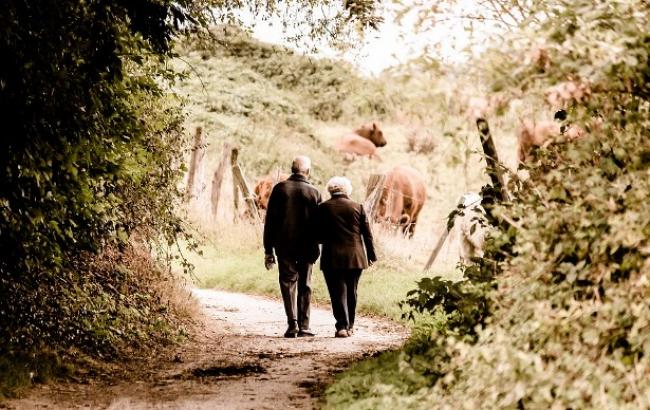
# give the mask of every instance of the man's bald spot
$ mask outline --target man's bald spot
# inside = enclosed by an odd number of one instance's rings
[[[306,156],[301,155],[295,157],[292,163],[291,172],[305,175],[308,175],[311,167],[311,162],[310,158]]]

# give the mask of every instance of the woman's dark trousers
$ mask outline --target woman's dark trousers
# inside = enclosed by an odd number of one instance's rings
[[[362,270],[360,269],[334,269],[324,272],[324,275],[330,296],[333,313],[336,320],[336,329],[352,329],[354,325],[357,302],[357,287]]]

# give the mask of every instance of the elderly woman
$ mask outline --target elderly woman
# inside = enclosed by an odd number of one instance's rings
[[[335,337],[347,337],[353,334],[353,330],[357,300],[357,286],[362,270],[373,264],[377,260],[375,254],[372,235],[367,217],[361,204],[354,202],[349,198],[352,188],[350,181],[344,177],[334,177],[327,183],[327,188],[332,198],[320,204],[317,212],[319,242],[322,243],[321,265],[330,295],[333,313],[336,320],[336,328]]]

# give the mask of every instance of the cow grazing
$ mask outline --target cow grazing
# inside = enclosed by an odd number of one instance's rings
[[[363,125],[352,133],[345,134],[335,145],[335,149],[340,152],[351,155],[352,157],[359,156],[378,157],[376,148],[385,146],[387,142],[383,135],[383,131],[374,122]]]
[[[520,163],[526,162],[529,158],[531,151],[534,147],[540,147],[549,142],[553,138],[560,135],[560,124],[553,121],[544,121],[536,122],[528,120],[523,120],[517,132],[517,137],[518,147],[517,149],[518,159]]]
[[[581,137],[586,133],[580,126],[573,124],[563,127],[557,121],[542,121],[536,122],[528,120],[523,120],[517,132],[517,138],[518,146],[517,151],[519,163],[526,163],[530,158],[530,153],[534,147],[538,147],[545,146],[552,143],[555,139],[561,135],[570,140],[576,139]]]
[[[424,178],[420,172],[410,166],[400,165],[393,168],[387,173],[386,178],[375,216],[376,220],[382,222],[387,222],[395,226],[399,226],[403,233],[411,237],[413,236],[418,217],[426,199],[426,186]]]
[[[272,191],[274,185],[289,178],[290,175],[285,173],[272,173],[259,179],[254,188],[254,199],[256,206],[259,211],[265,211],[267,208],[268,201]]]

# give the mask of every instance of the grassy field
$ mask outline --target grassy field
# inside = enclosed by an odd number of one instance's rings
[[[277,268],[267,272],[263,265],[263,252],[259,231],[252,224],[240,223],[229,227],[218,233],[214,232],[207,233],[201,250],[203,254],[187,253],[188,259],[195,265],[196,285],[205,288],[216,288],[255,294],[280,297]],[[427,250],[415,244],[399,245],[400,251],[394,243],[406,242],[406,239],[388,232],[376,231],[380,261],[376,265],[364,271],[359,286],[359,312],[372,315],[380,315],[399,320],[402,313],[397,303],[403,299],[407,291],[415,287],[415,283],[422,275],[422,268]],[[312,285],[314,301],[320,304],[329,304],[329,298],[323,276],[317,264],[313,271]],[[452,267],[435,273],[448,277],[455,275]],[[404,252],[405,246],[409,246],[409,252]]]
[[[177,91],[187,99],[187,126],[190,132],[196,125],[204,128],[208,143],[206,157],[199,173],[199,183],[206,189],[188,205],[188,216],[203,239],[202,255],[186,255],[196,267],[197,286],[279,296],[276,271],[268,272],[264,269],[260,229],[245,222],[233,223],[240,211],[233,208],[232,183],[227,172],[222,189],[219,211],[216,216],[210,214],[209,188],[222,144],[226,142],[240,146],[240,162],[250,185],[270,171],[279,170],[288,172],[291,159],[298,154],[309,155],[313,160],[312,181],[327,199],[324,184],[333,175],[346,175],[353,183],[353,200],[364,200],[367,182],[371,173],[382,173],[399,164],[408,164],[419,170],[427,182],[428,196],[413,239],[409,240],[375,226],[380,261],[362,275],[360,286],[360,312],[400,318],[398,303],[423,275],[423,267],[458,197],[467,191],[476,191],[486,182],[481,157],[476,153],[480,146],[475,127],[465,117],[448,115],[442,94],[434,88],[423,88],[421,84],[411,82],[402,87],[393,79],[364,79],[347,67],[328,60],[315,60],[255,41],[243,40],[231,47],[212,46],[208,49],[184,48],[182,60],[177,61],[178,68],[191,67],[187,80],[179,84]],[[389,143],[379,150],[380,160],[359,159],[348,165],[332,147],[340,136],[368,121],[378,121]],[[427,275],[454,277],[458,253],[455,238],[450,237],[433,268]],[[497,145],[508,161],[515,157],[513,130],[502,121],[492,128]],[[313,278],[315,301],[325,303],[329,298],[320,270],[315,266]],[[429,137],[434,148],[426,152],[415,152],[409,148],[409,139]]]

